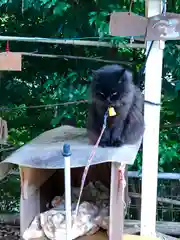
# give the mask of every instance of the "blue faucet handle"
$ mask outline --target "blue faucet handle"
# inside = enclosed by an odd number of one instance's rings
[[[63,149],[62,155],[65,157],[67,157],[71,156],[70,144],[64,144]]]

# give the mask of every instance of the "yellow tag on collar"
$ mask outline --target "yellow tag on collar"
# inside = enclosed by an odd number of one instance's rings
[[[116,116],[116,112],[114,108],[115,107],[109,107],[108,110],[108,114],[110,117],[115,116]]]

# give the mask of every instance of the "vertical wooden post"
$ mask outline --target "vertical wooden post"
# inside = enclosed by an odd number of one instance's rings
[[[122,179],[119,183],[119,170],[121,166],[121,164],[114,162],[112,162],[111,165],[111,175],[110,204],[110,211],[109,230],[109,240],[122,240],[124,227],[124,183]],[[125,177],[124,175],[123,178]]]
[[[143,153],[142,176],[142,191],[141,214],[141,236],[151,236],[155,235],[156,221],[156,213],[157,191],[158,158],[159,133],[160,111],[160,106],[156,106],[145,103],[144,110],[145,127],[146,127],[143,140]],[[155,103],[160,103],[161,97],[162,74],[163,54],[163,50],[164,42],[160,41],[154,41],[151,51],[148,58],[146,66],[145,85],[145,99]],[[162,7],[161,0],[146,0],[146,10],[147,18],[161,13]],[[147,46],[147,50],[150,44],[148,41]]]

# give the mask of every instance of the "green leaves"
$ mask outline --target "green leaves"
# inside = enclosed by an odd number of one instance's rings
[[[58,2],[53,11],[53,14],[61,16],[63,16],[64,12],[68,10],[67,9],[71,7],[71,5],[66,2]]]
[[[177,80],[175,84],[175,89],[176,91],[180,91],[180,80]]]
[[[0,7],[2,7],[2,5],[6,4],[10,1],[8,0],[1,0],[0,3]]]
[[[19,176],[15,176],[9,175],[11,176],[7,177],[0,182],[0,212],[3,213],[15,213],[19,212],[20,202],[20,181]]]
[[[87,84],[79,84],[82,78],[81,74],[79,74],[69,69],[66,74],[62,75],[56,72],[45,78],[47,79],[43,86],[44,90],[41,94],[41,98],[45,105],[46,104],[54,104],[78,101],[79,100],[87,99]],[[81,115],[81,111],[83,111],[83,113],[86,106],[86,105],[82,107],[82,104],[76,106],[76,104],[74,105],[67,105],[63,106],[63,105],[55,107],[54,107],[53,111],[54,115],[51,121],[52,128],[53,127],[55,127],[67,119],[70,119],[75,117],[76,121],[77,121],[80,116],[81,120],[81,123],[85,122],[85,114]]]
[[[159,162],[159,166],[161,170],[162,171],[166,172],[167,171],[173,172],[175,166],[178,166],[179,159],[180,157],[179,143],[180,137],[179,139],[180,128],[176,128],[176,129],[165,130],[160,133],[160,137],[159,154],[160,157]]]
[[[99,36],[101,38],[107,35],[109,35],[109,25],[106,20],[107,16],[109,15],[108,11],[94,12],[94,11],[89,13],[89,22],[90,26],[93,26],[94,25]]]

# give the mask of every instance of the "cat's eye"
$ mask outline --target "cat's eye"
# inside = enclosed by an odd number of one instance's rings
[[[112,96],[116,96],[117,94],[117,92],[115,92],[110,95]]]
[[[105,99],[105,94],[101,92],[97,92],[96,94],[98,98],[103,99]]]
[[[102,96],[105,96],[104,93],[100,92],[98,93]]]

